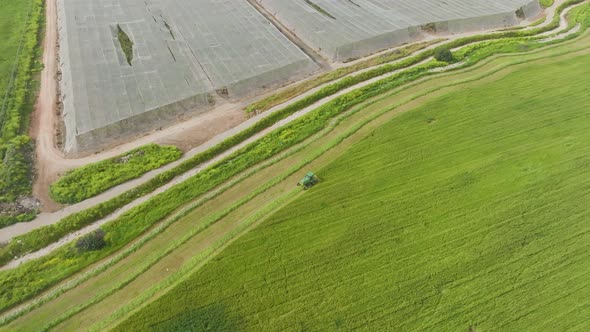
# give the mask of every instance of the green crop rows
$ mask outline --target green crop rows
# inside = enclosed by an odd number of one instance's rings
[[[590,185],[590,150],[585,143],[590,140],[587,86],[590,82],[590,59],[587,55],[564,61],[523,68],[498,81],[446,95],[393,119],[318,173],[324,182],[225,249],[214,261],[118,327],[119,331],[160,330],[182,330],[193,326],[215,330],[329,330],[336,329],[466,331],[472,328],[479,330],[559,330],[587,328],[590,291],[586,278],[590,269],[588,262]]]
[[[79,168],[68,173],[51,185],[51,194],[56,201],[62,203],[76,203],[101,193],[117,185],[132,179],[137,178],[149,171],[160,167],[178,159],[182,156],[182,152],[178,148],[169,146],[164,147],[153,144],[138,148],[123,155]]]
[[[8,0],[2,2],[2,8],[0,12],[0,37],[3,42],[0,51],[0,161],[0,227],[32,219],[37,212],[33,209],[20,207],[17,201],[30,195],[32,188],[32,144],[30,138],[26,136],[28,131],[29,117],[33,107],[36,85],[33,81],[33,73],[40,69],[40,65],[37,60],[39,56],[38,39],[44,17],[42,0]]]

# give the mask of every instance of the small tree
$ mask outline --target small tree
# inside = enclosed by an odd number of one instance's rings
[[[79,253],[91,251],[96,251],[101,249],[106,246],[106,242],[104,238],[105,237],[105,233],[102,229],[98,229],[91,233],[84,236],[77,241],[75,245]]]
[[[453,61],[454,58],[452,53],[450,49],[446,47],[440,47],[442,48],[437,48],[434,53],[434,57],[436,60],[449,63]]]

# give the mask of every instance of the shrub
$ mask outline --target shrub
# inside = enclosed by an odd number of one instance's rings
[[[105,232],[101,229],[99,229],[84,236],[77,241],[75,246],[79,253],[82,253],[90,251],[98,251],[106,246],[105,236]]]
[[[450,49],[447,47],[441,47],[436,49],[434,53],[434,57],[437,61],[446,62],[448,63],[453,62],[454,58],[452,53]]]

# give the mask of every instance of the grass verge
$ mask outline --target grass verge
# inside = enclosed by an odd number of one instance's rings
[[[50,188],[52,196],[57,202],[65,204],[76,203],[95,196],[115,186],[125,182],[139,177],[148,172],[178,159],[182,156],[182,152],[178,148],[169,146],[160,146],[155,144],[151,144],[133,150],[119,156],[96,163],[90,164],[80,168],[70,171],[52,184]]]

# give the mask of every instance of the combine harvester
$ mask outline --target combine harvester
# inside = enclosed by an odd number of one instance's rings
[[[296,185],[299,186],[303,186],[303,189],[306,190],[312,187],[318,183],[319,182],[319,178],[312,172],[308,172],[304,178],[300,180],[300,182]]]

